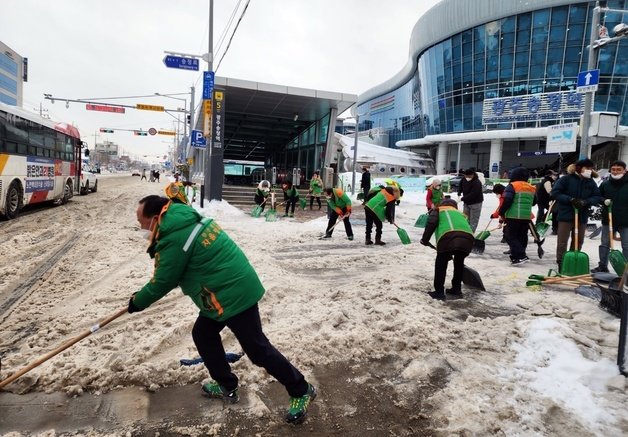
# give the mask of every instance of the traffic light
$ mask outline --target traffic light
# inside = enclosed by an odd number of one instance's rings
[[[134,135],[141,136],[147,136],[148,134],[147,132],[139,131],[134,131]]]
[[[114,133],[114,130],[113,129],[103,128],[99,128],[100,132],[107,133]]]
[[[187,124],[190,125],[191,125],[191,115],[188,114],[186,117],[187,119]]]

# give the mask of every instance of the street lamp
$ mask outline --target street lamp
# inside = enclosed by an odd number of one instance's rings
[[[189,113],[187,107],[187,96],[186,98],[174,97],[176,95],[186,95],[189,93],[182,93],[162,94],[157,92],[153,94],[157,95],[155,96],[165,97],[178,100],[180,101],[184,101],[184,115],[186,119],[184,119],[184,128],[183,137],[186,144],[187,145],[187,114]],[[178,117],[176,121],[179,121]]]
[[[370,112],[362,114],[355,114],[355,126],[354,145],[353,162],[352,183],[351,187],[352,195],[355,195],[356,175],[357,154],[358,146],[359,121],[360,115],[370,115]],[[365,198],[368,193],[364,193]]]
[[[597,50],[605,46],[610,43],[618,41],[628,36],[628,25],[624,23],[620,23],[613,28],[614,37],[609,37],[605,26],[600,27],[600,16],[602,12],[615,12],[623,14],[628,11],[612,9],[605,7],[600,7],[600,2],[596,0],[596,5],[593,11],[593,16],[591,22],[590,43],[588,47],[588,71],[596,69],[598,61]],[[593,105],[593,95],[594,91],[586,91],[585,98],[584,111],[582,125],[582,133],[579,159],[591,158],[591,148],[589,142],[589,128],[591,121],[591,109]]]

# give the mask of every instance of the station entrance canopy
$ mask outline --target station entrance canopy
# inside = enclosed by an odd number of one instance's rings
[[[330,124],[328,135],[333,134],[336,116],[351,107],[357,100],[357,95],[332,92],[262,83],[230,78],[216,77],[214,87],[225,92],[224,143],[224,159],[259,161],[266,161],[266,158],[284,150],[288,144],[303,130],[335,109]],[[195,129],[203,131],[202,117],[197,117]]]

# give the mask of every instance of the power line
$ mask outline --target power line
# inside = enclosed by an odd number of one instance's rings
[[[240,16],[229,41],[224,53],[223,54],[217,66],[214,71],[217,72],[220,66],[222,61],[227,53],[233,39],[238,28],[240,23],[242,20],[250,2],[250,0],[247,0],[247,2]]]

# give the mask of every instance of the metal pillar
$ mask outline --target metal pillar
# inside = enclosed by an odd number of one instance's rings
[[[355,195],[356,175],[356,165],[357,157],[358,141],[359,119],[359,114],[356,114],[355,119],[356,124],[355,127],[354,145],[353,156],[353,163],[352,182],[351,191],[352,195]],[[330,124],[331,126],[331,119]]]
[[[589,130],[594,91],[585,93],[584,111],[582,125],[579,159],[591,158],[591,150],[589,142]],[[598,27],[600,23],[600,8],[599,1],[596,1],[596,5],[594,9],[591,24],[589,49],[588,52],[588,64],[587,68],[589,71],[596,69],[597,61],[597,50],[594,46],[594,44],[598,38]]]
[[[489,163],[490,167],[489,170],[489,174],[490,178],[499,178],[501,169],[500,166],[500,162],[502,161],[503,147],[503,140],[498,139],[491,140],[490,148]]]
[[[447,161],[448,152],[449,144],[448,142],[442,142],[438,144],[438,148],[436,160],[436,174],[444,174],[448,173],[449,164]]]

